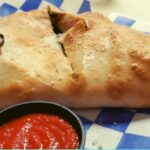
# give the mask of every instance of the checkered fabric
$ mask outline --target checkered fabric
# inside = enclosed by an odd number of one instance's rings
[[[14,13],[18,11],[29,11],[33,9],[38,9],[48,5],[49,3],[53,4],[63,10],[68,11],[66,12],[77,13],[81,13],[88,10],[89,12],[90,10],[90,4],[88,0],[56,0],[0,0],[0,16],[6,16],[12,13]]]
[[[150,109],[145,109],[135,110],[119,108],[103,108],[97,109],[99,108],[95,109],[82,110],[76,110],[77,113],[80,117],[84,125],[86,132],[86,141],[85,148],[92,149],[102,148],[107,149],[138,149],[143,149],[150,148]]]
[[[86,141],[85,148],[90,149],[96,149],[100,148],[109,149],[133,149],[131,148],[138,149],[150,149],[150,109],[145,109],[135,110],[119,108],[98,108],[96,109],[78,109],[74,110],[80,117],[84,125],[86,132]],[[32,9],[36,9],[41,8],[45,6],[50,3],[51,3],[64,10],[75,13],[80,13],[86,11],[90,11],[90,5],[88,0],[31,0],[0,0],[0,16],[5,16],[18,11],[28,11]],[[118,24],[125,25],[143,32],[148,33],[150,32],[150,22],[143,20],[139,20],[122,15],[114,13],[110,14],[110,19],[114,22]]]

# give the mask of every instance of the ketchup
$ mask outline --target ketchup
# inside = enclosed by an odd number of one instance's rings
[[[66,121],[59,117],[54,115],[44,114],[31,114],[27,115],[7,123],[1,126],[0,127],[0,149],[15,149],[20,148],[18,149],[23,149],[28,148],[26,149],[41,148],[65,148],[63,149],[70,148],[68,149],[78,148],[79,144],[77,133],[76,133],[74,128]]]

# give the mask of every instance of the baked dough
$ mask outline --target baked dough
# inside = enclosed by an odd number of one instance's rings
[[[33,99],[42,100],[51,100],[59,102],[64,102],[66,105],[70,103],[67,99],[65,94],[67,87],[70,83],[72,71],[70,64],[66,57],[65,58],[62,51],[56,35],[53,31],[53,28],[50,21],[49,15],[47,10],[37,10],[26,13],[20,13],[14,14],[8,17],[2,18],[0,21],[0,32],[4,37],[4,43],[1,48],[0,63],[0,108],[20,102],[28,100],[35,100]]]
[[[49,10],[36,10],[26,13],[19,13],[0,19],[0,32],[4,37],[4,42],[0,49],[1,50],[0,61],[0,108],[20,102],[30,100],[46,100],[60,103],[70,107],[97,107],[101,106],[110,107],[128,107],[137,108],[150,107],[150,36],[141,33],[123,26],[115,25],[108,19],[102,15],[97,13],[86,13],[79,15],[68,14],[49,7]]]

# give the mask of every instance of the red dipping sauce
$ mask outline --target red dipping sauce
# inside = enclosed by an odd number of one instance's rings
[[[43,148],[62,148],[66,149],[67,148],[71,149],[74,148],[78,148],[79,144],[77,133],[76,133],[74,128],[66,121],[58,116],[46,114],[30,114],[17,119],[0,126],[0,149],[8,149],[12,148],[17,149],[17,148],[21,149],[25,148],[29,149],[38,148],[36,149]]]

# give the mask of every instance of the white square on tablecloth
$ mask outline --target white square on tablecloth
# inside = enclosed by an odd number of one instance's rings
[[[38,9],[47,8],[47,6],[51,3],[45,2],[47,1],[42,1]]]
[[[93,124],[90,128],[87,133],[86,138],[85,148],[97,149],[98,148],[105,148],[112,149],[116,148],[121,139],[123,135],[123,133],[118,131],[113,130],[108,128],[106,128],[102,126],[97,124]]]
[[[146,32],[150,32],[150,22],[149,21],[141,20],[142,21],[137,21],[133,24],[132,28],[138,30],[139,31]]]
[[[146,136],[150,137],[150,129],[149,131],[150,127],[150,115],[146,114],[144,114],[136,113],[128,127],[126,131],[126,133],[136,134],[137,135]]]
[[[89,120],[94,122],[101,110],[100,108],[92,108],[88,109],[75,109],[75,112],[79,115]]]
[[[73,13],[77,13],[79,9],[82,5],[83,4],[83,0],[73,0],[75,1],[71,0],[65,0],[62,4],[60,8],[63,10],[65,10],[67,12]]]
[[[10,5],[16,7],[14,8],[19,8],[24,4],[25,0],[0,0],[0,4],[2,4],[6,3]]]

